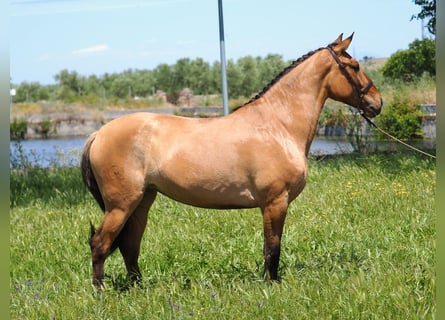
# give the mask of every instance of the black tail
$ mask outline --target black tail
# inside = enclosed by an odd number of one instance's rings
[[[90,150],[91,146],[94,141],[96,135],[96,131],[95,133],[91,134],[87,140],[84,147],[81,160],[81,169],[83,181],[85,185],[93,196],[99,205],[103,212],[105,210],[105,205],[96,180],[92,171],[90,160]]]

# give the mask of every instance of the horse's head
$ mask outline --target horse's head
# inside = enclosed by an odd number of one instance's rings
[[[332,63],[332,67],[329,75],[328,82],[329,91],[328,96],[333,99],[346,103],[359,109],[368,117],[374,117],[379,114],[383,103],[379,92],[370,78],[365,73],[360,66],[357,60],[350,56],[346,51],[352,41],[353,35],[342,41],[342,33],[336,40],[327,47],[331,57]]]

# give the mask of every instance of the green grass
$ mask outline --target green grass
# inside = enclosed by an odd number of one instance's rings
[[[281,284],[267,284],[260,279],[263,270],[261,213],[257,210],[205,210],[182,205],[159,195],[150,213],[148,225],[143,240],[140,264],[144,278],[141,286],[125,291],[118,290],[125,281],[125,268],[119,252],[108,259],[105,266],[107,288],[98,296],[91,287],[91,266],[88,239],[90,219],[96,226],[101,222],[102,214],[92,198],[83,188],[78,169],[32,169],[26,174],[15,171],[11,174],[10,233],[10,319],[435,319],[435,162],[410,154],[391,154],[393,155],[347,156],[310,162],[309,180],[304,191],[290,207],[285,225],[280,272]]]

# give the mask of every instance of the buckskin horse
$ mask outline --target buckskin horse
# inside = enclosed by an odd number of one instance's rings
[[[85,144],[81,161],[83,181],[104,212],[103,221],[97,230],[91,225],[90,245],[92,257],[93,284],[100,288],[103,284],[105,259],[118,247],[122,255],[131,281],[140,281],[141,274],[138,264],[141,240],[146,226],[148,212],[158,192],[185,204],[205,208],[230,209],[259,207],[262,213],[264,234],[265,280],[278,280],[278,271],[282,233],[288,206],[303,190],[308,175],[307,155],[314,137],[322,108],[328,97],[355,107],[367,117],[374,117],[380,113],[382,102],[379,91],[360,67],[358,62],[346,52],[352,40],[353,34],[343,41],[342,34],[328,46],[310,52],[295,61],[270,82],[260,93],[225,117],[201,119],[139,112],[114,119],[89,136]]]

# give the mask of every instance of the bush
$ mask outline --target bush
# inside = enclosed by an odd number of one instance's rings
[[[378,125],[384,130],[388,131],[394,136],[403,140],[407,140],[423,138],[422,123],[423,114],[420,110],[418,103],[400,95],[396,95],[390,104],[385,106],[380,116],[376,118],[377,125]],[[386,138],[379,131],[377,135],[381,138]]]
[[[44,139],[48,138],[49,133],[52,131],[56,132],[56,125],[52,123],[50,119],[45,119],[41,121],[38,128],[40,133]]]
[[[15,140],[23,140],[27,131],[27,122],[26,120],[14,119],[10,124],[10,139]]]

